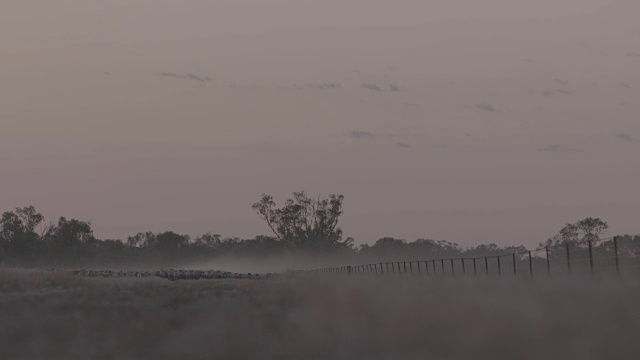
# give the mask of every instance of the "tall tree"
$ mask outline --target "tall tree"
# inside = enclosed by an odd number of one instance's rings
[[[588,241],[597,244],[600,240],[600,235],[608,229],[608,224],[599,218],[588,217],[573,223],[566,223],[564,227],[559,230],[559,232],[545,242],[539,244],[538,249],[540,250],[549,247],[552,254],[560,254],[564,251],[559,246],[569,244],[567,245],[583,248],[587,247]]]
[[[575,224],[577,228],[582,234],[582,240],[585,241],[600,242],[600,235],[604,233],[608,228],[608,224],[604,221],[599,218],[588,217],[584,219],[579,221]]]
[[[325,199],[312,199],[303,191],[293,193],[293,198],[286,200],[284,206],[278,208],[271,195],[263,194],[261,199],[252,206],[254,210],[267,224],[278,239],[283,242],[287,248],[297,249],[329,250],[331,249],[349,247],[354,239],[348,238],[343,241],[343,231],[337,227],[339,218],[343,213],[342,209],[343,195],[331,195]]]
[[[27,206],[29,207],[17,208],[13,211],[4,212],[0,220],[0,245],[9,256],[16,257],[21,257],[33,255],[37,252],[38,248],[39,236],[35,231],[36,228],[44,219],[43,215],[37,212],[33,206]]]

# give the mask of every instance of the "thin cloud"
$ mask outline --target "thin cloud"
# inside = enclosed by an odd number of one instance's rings
[[[306,86],[310,88],[317,89],[323,89],[321,90],[328,89],[337,89],[341,88],[341,84],[339,83],[310,83],[306,85]]]
[[[402,91],[404,89],[400,87],[392,84],[389,84],[389,91],[396,92]]]
[[[631,86],[624,82],[622,82],[621,85],[626,88],[629,89],[631,88]]]
[[[373,91],[382,92],[384,91],[378,86],[374,84],[363,84],[361,85],[364,89],[365,88]]]
[[[183,77],[177,74],[169,72],[157,72],[156,75],[166,77],[179,78],[179,79],[183,78]]]
[[[411,145],[403,142],[398,142],[394,145],[396,145],[396,147],[403,148],[411,148]]]
[[[113,75],[112,74],[112,73],[108,71],[104,71],[100,73],[107,76]]]
[[[625,141],[632,142],[634,141],[632,137],[629,135],[625,133],[620,133],[615,135],[617,139],[619,139]]]
[[[629,52],[625,55],[628,57],[633,57],[640,58],[640,53],[636,52]]]
[[[573,148],[562,145],[557,144],[553,144],[547,145],[548,144],[538,145],[537,151],[550,152],[575,152],[580,150]]]
[[[186,75],[188,79],[197,81],[202,82],[207,82],[211,80],[211,78],[207,77],[200,76],[195,74],[190,73]]]
[[[543,97],[550,98],[555,96],[555,94],[553,92],[549,91],[534,91],[530,90],[529,93],[535,95],[539,95]]]
[[[357,130],[353,130],[348,133],[348,137],[355,139],[370,139],[376,137],[373,133],[365,131]]]
[[[482,104],[473,105],[473,108],[484,111],[491,112],[500,112],[500,110],[490,104],[480,103]]]
[[[191,73],[189,73],[185,75],[181,75],[176,73],[170,72],[156,72],[155,75],[163,77],[167,77],[171,78],[189,80],[196,81],[201,83],[205,83],[212,80],[210,77],[203,76]]]

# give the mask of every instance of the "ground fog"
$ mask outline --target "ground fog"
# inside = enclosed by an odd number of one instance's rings
[[[414,276],[316,275],[283,276],[267,280],[195,280],[171,281],[155,278],[82,278],[60,271],[48,272],[0,269],[0,358],[13,359],[35,358],[156,359],[431,359],[562,359],[640,358],[640,344],[636,339],[640,331],[640,284],[629,279],[551,278],[528,279],[432,278]]]

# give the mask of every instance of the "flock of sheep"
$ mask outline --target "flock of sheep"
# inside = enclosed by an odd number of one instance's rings
[[[158,277],[170,280],[205,279],[251,279],[256,280],[268,278],[274,275],[269,273],[264,274],[242,273],[238,273],[216,270],[197,270],[175,269],[163,269],[155,271],[144,271],[122,270],[115,271],[109,270],[101,270],[83,269],[81,270],[72,270],[72,274],[80,276],[95,277]]]

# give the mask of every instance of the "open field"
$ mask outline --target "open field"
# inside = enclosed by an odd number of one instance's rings
[[[360,359],[640,359],[640,283],[632,280],[574,278],[526,280],[410,277],[328,276],[282,277],[266,280],[186,280],[173,282],[157,278],[86,278],[63,273],[4,269],[0,274],[0,359],[47,358],[82,359]]]

